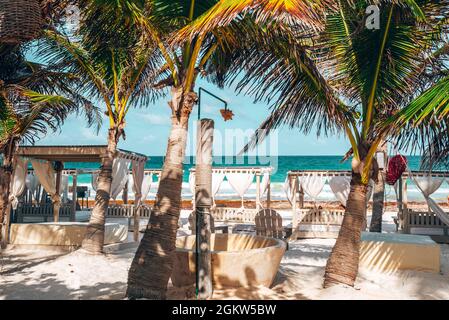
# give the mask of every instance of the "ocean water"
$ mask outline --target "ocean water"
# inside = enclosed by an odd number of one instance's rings
[[[273,167],[271,179],[271,196],[273,200],[285,200],[286,196],[283,188],[285,179],[288,171],[293,170],[350,170],[350,160],[342,163],[341,156],[283,156],[262,158],[250,157],[214,157],[214,167],[242,167],[269,166]],[[192,197],[188,181],[189,175],[189,169],[195,166],[195,161],[194,157],[186,157],[185,164],[182,195],[186,200]],[[239,197],[226,180],[221,185],[216,199],[239,199]],[[408,180],[408,199],[414,201],[423,201],[424,199],[421,194],[412,181]],[[446,201],[449,194],[449,185],[445,181],[438,191],[433,194],[433,198],[439,201]],[[99,169],[99,163],[66,163],[64,167],[72,169]],[[145,168],[148,169],[159,169],[163,166],[163,156],[150,156]],[[317,200],[322,201],[336,201],[336,200],[327,182]],[[89,197],[94,197],[95,194],[91,187],[91,175],[80,175],[78,179],[78,185],[84,185],[89,187],[90,193]],[[413,170],[419,170],[420,161],[420,157],[416,156],[407,156],[409,167]],[[386,186],[386,199],[393,202],[396,198],[395,193],[392,187]],[[245,194],[245,199],[255,199],[256,193],[255,182]],[[153,184],[148,199],[153,199],[157,190],[157,182],[156,177],[153,177]],[[128,196],[132,199],[132,191]]]

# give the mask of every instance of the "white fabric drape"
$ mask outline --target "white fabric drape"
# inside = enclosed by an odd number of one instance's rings
[[[145,163],[141,161],[133,161],[132,164],[132,175],[133,181],[132,188],[135,195],[135,202],[136,206],[140,206],[142,199],[143,194],[142,193],[142,186],[144,178],[144,169]]]
[[[449,214],[444,211],[430,196],[432,194],[439,188],[444,181],[444,178],[427,176],[425,177],[414,177],[409,169],[409,174],[412,178],[418,188],[421,192],[425,198],[428,205],[429,210],[436,214],[441,221],[447,225],[449,225]]]
[[[414,181],[418,188],[423,194],[425,198],[427,198],[432,194],[439,189],[441,185],[444,181],[444,178],[428,176],[422,177],[416,177],[412,176]]]
[[[340,201],[343,206],[347,206],[346,205],[350,190],[350,185],[351,177],[340,176],[336,176],[332,178],[331,178],[329,182],[329,185],[331,189],[338,201]]]
[[[442,209],[432,198],[428,197],[426,200],[430,210],[435,213],[438,217],[444,224],[449,225],[449,214]]]
[[[261,197],[267,192],[270,178],[270,173],[268,172],[264,172],[264,173],[261,180],[259,192]]]
[[[240,197],[243,197],[251,185],[253,181],[254,177],[254,173],[227,173],[226,176],[232,188],[237,192]]]
[[[315,173],[310,174],[310,175],[301,177],[300,182],[302,188],[307,195],[314,201],[316,201],[316,199],[321,192],[325,184],[326,180],[326,178],[322,176]]]
[[[251,185],[254,178],[254,174],[252,173],[227,173],[226,176],[232,188],[238,193],[242,200],[242,208],[243,206],[243,199],[246,192],[249,188]]]
[[[11,204],[13,209],[17,209],[18,203],[18,197],[22,195],[25,189],[26,184],[26,180],[28,165],[28,160],[19,157],[16,162],[16,166],[14,170],[14,176],[11,182],[11,187],[10,198]]]
[[[98,183],[98,179],[99,173],[92,173],[91,182],[93,191],[97,191]]]
[[[220,173],[212,173],[212,197],[216,197],[215,196],[218,192],[226,174],[218,172]],[[196,177],[195,172],[191,172],[189,176],[189,186],[192,193],[193,195],[195,192],[195,185],[196,181],[195,179]]]
[[[212,194],[213,206],[215,206],[215,197],[218,192],[223,181],[225,177],[225,174],[220,172],[213,172],[212,175]],[[195,172],[190,172],[189,179],[189,187],[192,193],[192,195],[195,195],[195,190],[196,184],[195,186],[196,181],[195,179],[196,177]]]
[[[150,191],[151,187],[152,187],[153,175],[154,174],[150,173],[148,174],[144,174],[142,183],[141,192],[141,200],[142,202],[146,200]],[[135,189],[133,175],[129,176],[129,184],[130,186],[131,184],[133,193],[136,194],[136,190]]]
[[[293,183],[293,179],[289,179],[289,177],[287,176],[284,183],[283,188],[284,191],[290,204],[292,205],[293,203],[293,201],[295,190]]]
[[[218,192],[223,181],[225,177],[225,174],[220,172],[218,172],[212,174],[212,197],[215,197]]]
[[[32,165],[37,178],[45,190],[51,197],[53,203],[57,203],[61,201],[60,199],[60,195],[56,193],[56,173],[51,162],[35,160],[31,160]]]
[[[69,182],[68,175],[63,175],[62,174],[60,183],[60,187],[59,189],[62,195],[63,202],[66,203],[68,200],[68,194]]]
[[[30,192],[33,199],[37,200],[37,194],[36,194],[38,186],[39,186],[39,181],[37,177],[33,174],[29,174],[26,176],[26,180],[25,183],[27,188]]]
[[[195,193],[195,172],[190,172],[189,179],[189,187],[191,192],[194,197]]]
[[[132,161],[128,159],[116,158],[113,163],[112,172],[112,178],[113,176],[111,187],[111,193],[110,195],[112,199],[116,200],[117,197],[124,188],[128,180],[129,174],[129,168]]]
[[[152,186],[153,178],[153,174],[151,173],[149,174],[144,176],[142,186],[142,201],[145,201],[147,198],[150,192]]]

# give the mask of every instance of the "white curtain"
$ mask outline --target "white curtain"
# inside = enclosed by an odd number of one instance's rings
[[[226,176],[231,186],[239,195],[242,199],[242,209],[243,207],[243,198],[246,192],[249,188],[251,185],[254,178],[254,174],[252,173],[227,173]]]
[[[135,195],[135,202],[136,206],[140,206],[142,199],[143,194],[142,193],[142,188],[144,177],[144,169],[145,163],[141,161],[133,161],[132,164],[132,175],[133,181],[132,188]]]
[[[91,182],[93,191],[97,191],[98,183],[98,178],[99,174],[97,171],[96,173],[92,173]]]
[[[112,174],[111,194],[110,195],[112,199],[116,200],[116,199],[120,193],[124,188],[128,180],[129,174],[129,169],[131,162],[131,160],[119,158],[115,158],[113,163]]]
[[[449,225],[449,215],[429,196],[432,194],[441,186],[445,179],[438,177],[432,177],[429,175],[425,177],[414,177],[409,169],[409,174],[412,178],[420,191],[421,191],[427,202],[429,210],[435,213],[441,221],[447,225]]]
[[[219,190],[222,183],[225,177],[225,174],[220,172],[213,172],[212,175],[212,198],[215,206],[215,201],[214,199]],[[195,172],[190,172],[189,179],[189,186],[193,196],[195,193],[195,179],[196,177]]]
[[[449,225],[449,214],[444,211],[432,198],[428,197],[426,200],[430,210],[435,213],[444,224]]]
[[[18,197],[22,195],[25,189],[26,184],[26,180],[28,165],[28,160],[18,157],[16,162],[16,166],[14,170],[14,176],[11,182],[11,187],[10,198],[11,204],[13,209],[17,209],[18,203]]]
[[[39,181],[37,177],[33,174],[29,174],[26,176],[26,180],[25,183],[27,188],[30,192],[33,199],[37,200],[37,194],[36,194],[38,186],[39,186]]]
[[[153,180],[153,174],[151,173],[149,174],[144,176],[142,187],[142,201],[146,200],[150,192],[152,186]]]
[[[56,173],[51,162],[45,161],[35,160],[31,160],[32,165],[34,169],[36,175],[40,183],[48,194],[50,195],[53,203],[57,204],[61,202],[60,195],[56,193]]]
[[[293,179],[289,179],[289,177],[287,176],[284,183],[283,188],[284,191],[290,204],[293,205],[293,201],[295,189],[293,183]]]
[[[217,172],[212,174],[212,196],[215,197],[218,192],[223,181],[225,177],[225,174],[220,172]]]
[[[63,202],[66,203],[68,200],[68,194],[69,182],[68,175],[62,175],[61,178],[60,185],[60,189],[59,189],[62,195]]]
[[[267,192],[270,179],[270,173],[268,172],[264,172],[264,173],[261,180],[259,192],[261,197]]]
[[[311,175],[301,177],[300,182],[302,188],[307,195],[314,201],[316,201],[316,199],[321,192],[325,184],[326,180],[326,178],[316,173],[309,174]]]
[[[428,176],[422,177],[416,177],[412,176],[415,183],[426,199],[432,194],[439,189],[442,183],[444,182],[444,178]]]
[[[153,175],[154,174],[150,173],[144,175],[143,178],[141,190],[141,200],[142,202],[146,200],[150,191],[151,187],[152,187]],[[134,184],[134,180],[132,176],[130,176],[129,179],[129,183],[132,187],[132,189],[133,193],[137,193],[136,192]]]
[[[340,176],[336,176],[332,178],[331,178],[329,182],[330,187],[332,191],[339,202],[340,201],[345,207],[349,195],[350,189],[350,185],[351,177]]]
[[[190,172],[189,179],[189,187],[191,192],[194,197],[195,193],[195,172]]]

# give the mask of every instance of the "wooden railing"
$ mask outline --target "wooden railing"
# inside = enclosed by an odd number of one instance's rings
[[[26,218],[31,218],[34,220],[41,220],[44,222],[48,222],[53,221],[54,217],[53,212],[54,212],[53,208],[53,204],[49,203],[47,204],[38,204],[40,205],[33,204],[29,204],[19,205],[17,209],[14,212],[14,221],[19,223],[23,223]],[[70,219],[71,213],[71,208],[70,204],[62,204],[61,208],[58,216],[64,220]]]
[[[241,222],[254,223],[255,219],[255,215],[256,215],[258,210],[254,209],[221,207],[216,207],[211,210],[211,213],[215,221],[236,222]]]
[[[448,230],[449,226],[448,226],[441,221],[435,213],[426,211],[427,212],[422,212],[414,211],[408,208],[404,213],[402,219],[402,228],[404,233],[410,233],[412,228],[424,228],[439,229],[443,229],[444,235],[448,235]]]
[[[336,238],[343,220],[345,211],[336,209],[331,210],[325,209],[317,209],[302,209],[296,210],[296,214],[293,218],[293,226],[291,239],[304,238]]]
[[[112,205],[108,207],[108,211],[107,212],[106,217],[111,218],[130,218],[134,216],[135,209],[134,205],[128,205]],[[140,207],[140,217],[149,218],[151,214],[151,207],[144,205]]]
[[[336,225],[341,225],[342,223],[345,211],[337,209],[332,210],[324,209],[300,209],[296,211],[296,220],[298,224],[313,224]]]
[[[26,222],[27,218],[31,218],[32,222],[50,222],[54,220],[53,211],[53,206],[50,202],[49,204],[21,204],[14,212],[14,221],[18,223]],[[106,215],[107,218],[130,218],[134,216],[135,208],[133,205],[113,205],[108,208]],[[70,204],[62,204],[59,215],[60,221],[69,221],[72,213],[72,208]],[[140,207],[140,217],[149,218],[151,213],[151,208],[145,205]]]

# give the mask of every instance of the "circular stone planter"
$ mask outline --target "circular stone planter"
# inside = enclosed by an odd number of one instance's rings
[[[284,241],[278,239],[242,234],[211,234],[211,250],[212,276],[214,288],[223,288],[253,286],[262,285],[267,287],[271,286],[279,267],[282,258],[286,249],[286,245]],[[174,257],[174,266],[171,278],[174,286],[178,287],[191,285],[195,283],[195,235],[178,238],[176,242],[176,249]]]

